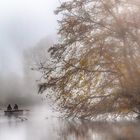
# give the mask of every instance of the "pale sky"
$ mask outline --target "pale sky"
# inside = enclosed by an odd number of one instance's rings
[[[0,0],[0,105],[11,103],[15,103],[15,102],[23,104],[28,104],[40,99],[36,96],[38,96],[34,89],[33,82],[29,83],[29,79],[25,80],[23,76],[24,71],[23,58],[23,53],[24,49],[29,49],[27,48],[35,46],[42,39],[48,37],[52,37],[56,35],[58,27],[57,26],[57,20],[58,16],[54,15],[54,11],[60,4],[58,0]],[[24,79],[23,83],[21,79]]]
[[[22,51],[23,49],[28,47],[33,46],[41,39],[47,36],[54,35],[56,34],[57,30],[57,17],[58,16],[54,15],[54,11],[59,4],[60,4],[58,0],[0,0],[0,72],[2,75],[11,73],[22,74],[22,62],[21,64]]]

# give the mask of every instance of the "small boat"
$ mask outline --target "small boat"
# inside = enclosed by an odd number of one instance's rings
[[[22,115],[24,110],[8,110],[4,111],[5,115],[9,115],[7,116],[12,115]]]

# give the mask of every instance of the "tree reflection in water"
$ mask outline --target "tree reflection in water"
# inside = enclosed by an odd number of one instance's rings
[[[93,122],[85,121],[79,122],[71,121],[69,122],[61,121],[61,128],[57,129],[60,131],[58,131],[60,138],[59,140],[140,140],[140,136],[139,132],[140,128],[140,123],[138,122],[119,122],[114,123],[110,122]]]
[[[12,116],[8,117],[4,116],[0,116],[0,140],[140,140],[140,132],[139,134],[140,126],[140,121],[112,122],[99,121],[93,122],[89,121],[73,120],[68,120],[60,119],[52,117],[48,117],[46,120],[43,116],[39,118],[35,114],[32,116],[28,116],[28,115],[18,117]]]

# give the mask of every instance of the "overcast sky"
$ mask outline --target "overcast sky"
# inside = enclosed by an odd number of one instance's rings
[[[47,36],[53,35],[56,34],[57,30],[57,20],[56,22],[57,17],[58,16],[54,15],[54,11],[59,4],[59,0],[0,0],[0,72],[4,74],[12,73],[21,74],[22,70],[21,58],[21,54],[23,49],[34,45],[41,39]]]
[[[31,90],[32,87],[28,87],[25,91],[24,88],[25,83],[22,83],[21,78],[23,74],[23,59],[22,61],[23,50],[36,45],[41,39],[47,37],[47,36],[52,37],[56,35],[57,29],[57,20],[58,16],[54,15],[54,11],[59,4],[60,4],[58,0],[0,0],[0,103],[3,102],[8,102],[12,101],[13,102],[17,100],[20,101],[18,98],[19,97],[26,100],[25,101],[29,100],[29,97],[32,98],[32,96],[27,96]],[[26,90],[26,95],[25,93]]]

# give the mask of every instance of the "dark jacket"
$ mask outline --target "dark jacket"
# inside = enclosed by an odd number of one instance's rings
[[[11,105],[9,104],[7,108],[8,111],[11,111],[12,109]]]
[[[17,110],[18,110],[18,106],[19,105],[15,104],[14,109]]]

